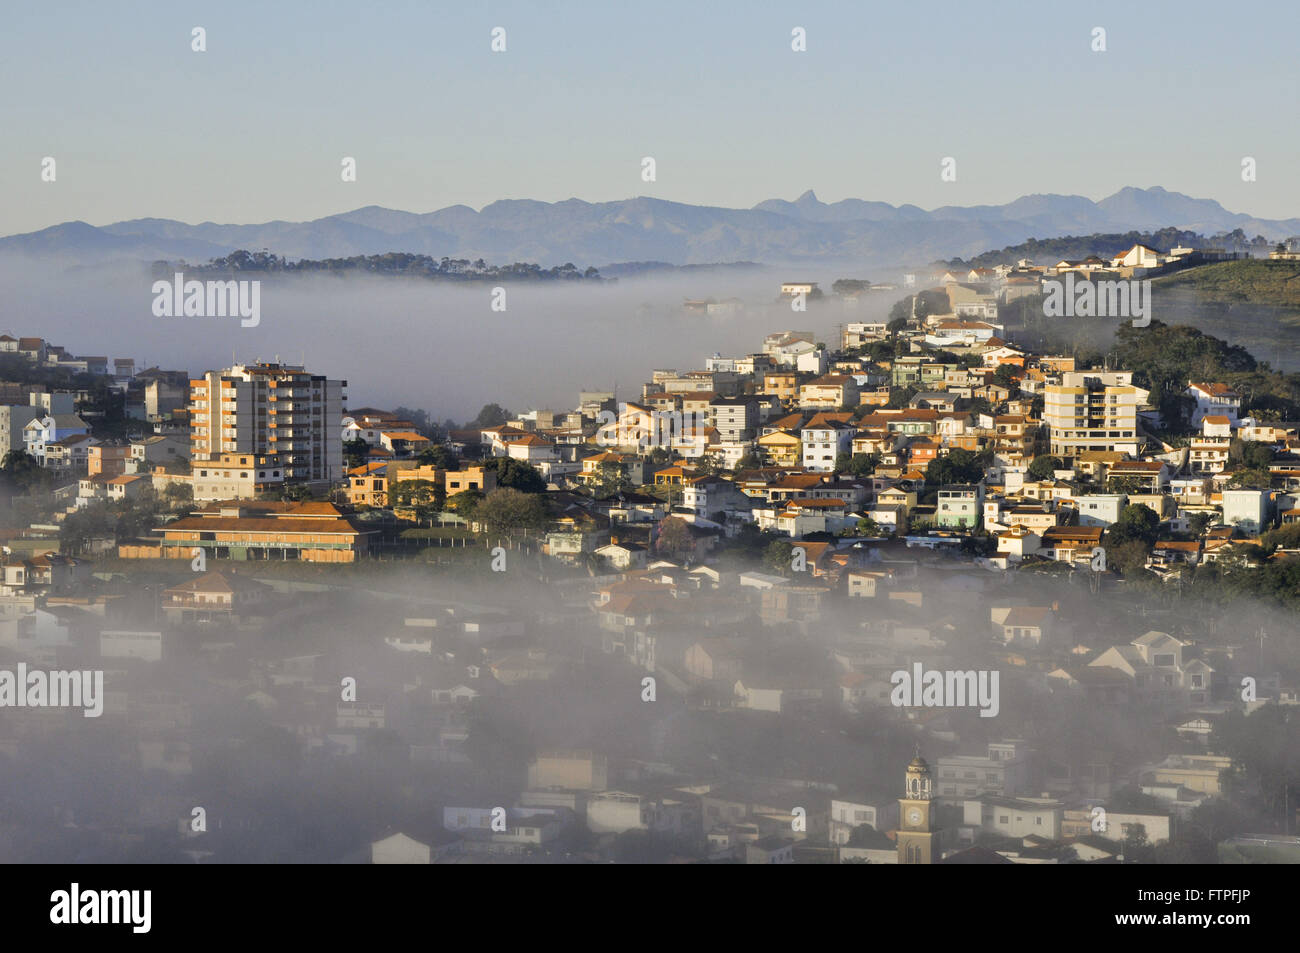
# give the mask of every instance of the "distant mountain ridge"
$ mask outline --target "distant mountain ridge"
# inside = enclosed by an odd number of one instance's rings
[[[370,206],[306,222],[276,221],[244,225],[205,223],[193,225],[166,219],[138,219],[97,227],[78,221],[0,239],[0,252],[88,263],[122,259],[207,261],[239,249],[267,250],[291,258],[327,258],[402,252],[503,262],[535,262],[546,268],[570,262],[582,267],[620,262],[660,261],[676,265],[745,261],[782,265],[806,262],[888,264],[966,257],[1031,239],[1104,232],[1152,231],[1172,226],[1209,235],[1239,228],[1274,241],[1300,233],[1300,218],[1266,220],[1226,210],[1217,202],[1156,188],[1127,188],[1097,202],[1078,195],[1027,195],[1004,205],[923,209],[855,199],[823,204],[810,189],[792,202],[773,198],[746,210],[699,206],[645,197],[612,202],[501,200],[478,211],[460,204],[423,214]]]

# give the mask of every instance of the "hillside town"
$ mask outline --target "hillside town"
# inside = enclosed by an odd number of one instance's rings
[[[1262,856],[1300,859],[1293,709],[1300,701],[1300,422],[1233,370],[1199,355],[1157,379],[1146,364],[1042,348],[1013,309],[1055,276],[1134,281],[1230,255],[1138,245],[1114,257],[915,274],[887,317],[862,317],[863,302],[900,291],[864,281],[782,283],[775,300],[790,319],[683,368],[648,368],[635,391],[578,391],[574,406],[514,412],[489,404],[474,422],[441,425],[421,410],[352,405],[346,380],[276,359],[201,370],[137,368],[133,359],[77,355],[38,337],[0,336],[1,654],[7,662],[105,671],[104,722],[115,729],[96,757],[131,772],[113,797],[92,799],[45,782],[68,835],[36,844],[22,816],[0,820],[0,844],[27,859],[279,860],[292,849],[329,862],[1127,863],[1224,862]],[[80,712],[9,708],[0,719],[0,755],[20,765],[82,725]],[[317,821],[331,802],[349,819],[304,841],[291,807]],[[701,314],[744,313],[742,301],[696,298],[684,306]],[[1177,329],[1159,323],[1122,332],[1130,351]],[[275,777],[278,794],[264,791],[241,757]]]

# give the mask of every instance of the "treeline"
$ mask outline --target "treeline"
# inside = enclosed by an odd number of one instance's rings
[[[1281,421],[1300,421],[1300,373],[1279,373],[1266,363],[1257,361],[1245,347],[1232,344],[1187,325],[1168,325],[1154,320],[1149,328],[1139,328],[1123,325],[1117,329],[1112,365],[1134,370],[1134,383],[1153,390],[1152,402],[1161,407],[1161,395],[1181,394],[1190,381],[1216,381],[1228,384],[1242,394],[1242,414],[1266,420]]]
[[[239,250],[226,256],[209,260],[206,264],[194,265],[184,262],[155,261],[153,265],[154,277],[167,278],[176,270],[203,275],[226,276],[237,273],[269,274],[360,273],[457,281],[604,281],[595,266],[580,270],[572,262],[544,270],[539,264],[518,262],[507,265],[488,264],[482,258],[475,260],[391,252],[380,255],[354,256],[343,258],[290,260],[266,251],[254,252]]]

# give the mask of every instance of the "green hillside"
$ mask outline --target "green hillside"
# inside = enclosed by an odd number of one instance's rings
[[[1160,289],[1189,289],[1197,293],[1203,300],[1227,303],[1247,303],[1300,311],[1300,262],[1251,259],[1199,266],[1170,276],[1156,279],[1156,287]]]
[[[1300,262],[1269,261],[1256,259],[1219,263],[1192,268],[1154,281],[1152,295],[1155,315],[1167,323],[1187,324],[1244,347],[1261,360],[1268,361],[1277,370],[1300,371]]]

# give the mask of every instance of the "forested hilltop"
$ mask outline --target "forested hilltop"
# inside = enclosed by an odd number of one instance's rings
[[[275,274],[336,274],[361,273],[452,281],[604,281],[594,266],[581,271],[571,262],[545,270],[535,263],[518,262],[507,265],[488,264],[482,259],[472,260],[394,252],[377,255],[360,255],[342,258],[292,260],[266,251],[253,252],[238,250],[229,255],[196,265],[181,261],[155,261],[152,268],[156,277],[168,277],[177,270],[190,274],[224,276],[236,273]]]

